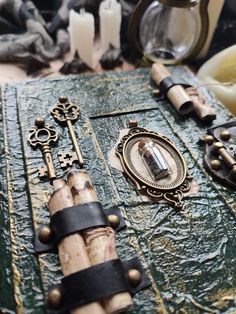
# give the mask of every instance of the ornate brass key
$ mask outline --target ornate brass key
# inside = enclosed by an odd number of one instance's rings
[[[52,126],[48,125],[45,125],[45,121],[44,119],[39,117],[35,121],[35,127],[34,127],[29,130],[29,134],[28,141],[31,146],[35,148],[39,147],[41,150],[47,167],[48,175],[49,179],[52,180],[56,178],[55,169],[53,164],[50,145],[55,143],[58,139],[58,133],[54,130]]]
[[[79,109],[77,105],[68,101],[68,98],[64,96],[61,96],[58,103],[52,108],[51,113],[54,118],[56,122],[63,126],[67,126],[71,137],[74,148],[78,158],[78,162],[81,167],[82,167],[84,163],[82,155],[76,137],[72,122],[74,122],[78,119],[79,115]]]

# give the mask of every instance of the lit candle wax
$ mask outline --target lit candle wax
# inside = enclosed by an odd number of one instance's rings
[[[94,39],[95,33],[94,18],[92,14],[88,13],[82,8],[79,13],[75,12],[76,11],[71,10],[69,16],[69,24],[70,44],[71,52],[73,56],[77,50],[80,57],[90,68],[94,68],[93,52],[94,48]]]
[[[110,44],[114,46],[116,48],[120,48],[120,37],[121,15],[121,5],[115,0],[104,0],[100,5],[99,11],[100,21],[100,30],[101,44],[104,52],[108,49]]]

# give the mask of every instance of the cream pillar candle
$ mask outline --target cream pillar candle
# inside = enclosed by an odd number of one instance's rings
[[[121,5],[115,0],[104,0],[100,5],[99,11],[100,21],[100,32],[101,42],[102,48],[104,52],[108,49],[110,44],[114,46],[116,48],[120,48],[120,38],[121,16]]]
[[[80,57],[90,68],[94,68],[93,49],[94,51],[94,39],[95,33],[94,18],[92,14],[88,13],[82,8],[79,13],[75,12],[76,11],[71,10],[69,16],[69,26],[70,42],[71,52],[73,56],[77,50]]]
[[[213,92],[216,97],[236,116],[236,101],[235,103],[236,95],[236,45],[227,48],[218,53],[201,66],[197,74],[197,76],[202,83]]]

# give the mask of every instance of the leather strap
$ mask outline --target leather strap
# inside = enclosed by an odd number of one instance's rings
[[[128,291],[133,295],[139,291],[146,288],[151,284],[138,258],[136,257],[132,259],[124,262],[118,259],[113,260],[93,266],[63,278],[61,284],[50,287],[49,291],[56,287],[61,290],[63,297],[62,296],[63,303],[61,306],[60,310],[69,310],[88,303],[105,298],[120,292]],[[126,275],[129,269],[135,269],[139,271],[141,275],[141,281],[136,287],[132,287],[127,278]]]
[[[120,292],[129,291],[129,285],[124,272],[123,266],[120,260],[117,259],[96,265],[66,277],[62,278],[62,285],[64,293],[65,303],[65,307],[68,309],[72,309],[78,306],[98,300]]]
[[[172,79],[171,77],[167,77],[161,81],[159,85],[159,88],[161,92],[165,95],[167,94],[168,90],[172,87],[176,85],[176,84]]]
[[[110,226],[107,217],[109,215],[115,215],[119,217],[120,224],[113,229],[117,232],[121,230],[126,227],[125,222],[118,207],[114,206],[104,211],[100,202],[91,202],[82,205],[78,205],[63,209],[64,210],[59,211],[51,217],[50,224],[54,232],[54,235],[49,243],[43,243],[39,240],[39,236],[41,228],[36,230],[35,243],[35,253],[41,253],[50,252],[55,253],[57,244],[62,239],[71,234],[87,229],[102,226]]]
[[[66,208],[62,210],[57,212],[51,217],[50,224],[55,234],[55,238],[57,243],[61,241],[65,237],[76,232],[91,228],[91,227],[108,226],[109,224],[107,220],[107,217],[104,212],[102,206],[101,202],[92,202],[88,203],[82,204]]]

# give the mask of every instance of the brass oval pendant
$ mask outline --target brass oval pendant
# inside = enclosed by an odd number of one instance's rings
[[[188,174],[188,171],[186,163],[182,155],[171,141],[166,137],[154,132],[146,130],[145,128],[133,127],[126,136],[123,137],[116,148],[116,153],[122,164],[125,173],[140,193],[147,195],[150,198],[158,201],[163,199],[173,204],[179,208],[183,207],[182,197],[183,199],[183,193],[189,191],[191,184],[191,178]],[[138,146],[141,141],[151,141],[161,154],[169,169],[169,174],[156,180],[150,173],[140,155]]]

